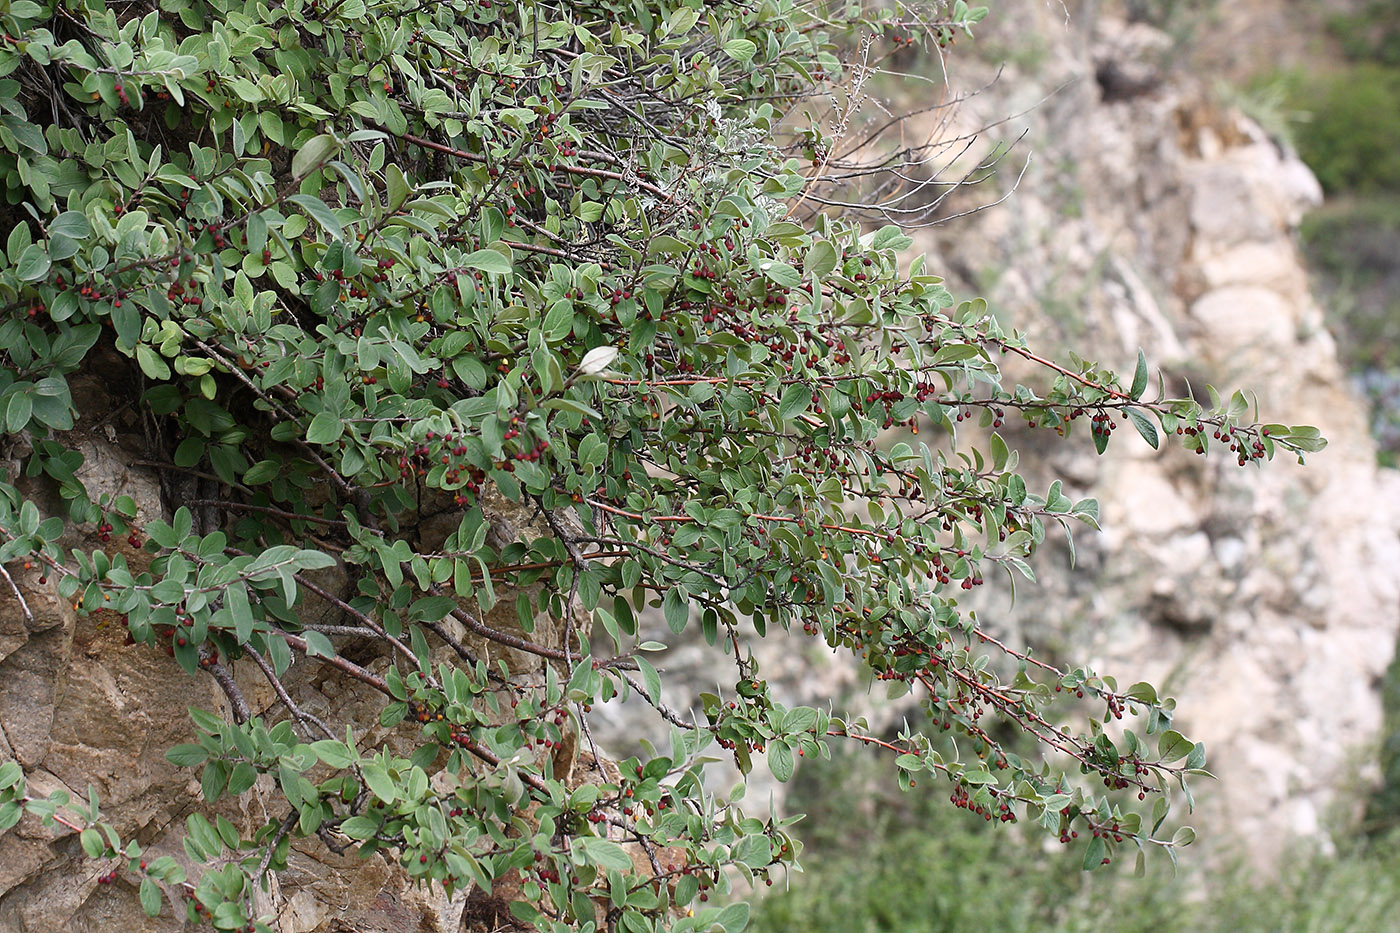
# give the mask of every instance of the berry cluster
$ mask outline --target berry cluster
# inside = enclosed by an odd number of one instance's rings
[[[995,819],[1003,823],[1016,822],[1017,818],[1010,801],[1004,798],[998,801],[995,808],[974,802],[968,785],[960,784],[956,785],[950,796],[950,800],[956,808],[965,809],[989,822]],[[988,793],[994,797],[1000,796],[994,788],[988,788]]]

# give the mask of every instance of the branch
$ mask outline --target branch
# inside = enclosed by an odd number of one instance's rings
[[[205,646],[201,645],[198,651],[199,664],[214,678],[229,700],[236,724],[242,724],[251,717],[251,712],[232,675],[221,663],[214,659],[213,653]]]
[[[244,645],[244,650],[262,670],[267,680],[294,718],[302,722],[313,724],[330,739],[335,740],[336,736],[323,721],[314,715],[303,710],[293,701],[270,664],[250,645]]]
[[[35,618],[18,586],[15,583],[7,569],[2,565],[0,565],[0,574],[8,584],[15,596],[23,613],[25,619],[32,627],[35,621]]]

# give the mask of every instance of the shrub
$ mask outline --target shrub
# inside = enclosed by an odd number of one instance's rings
[[[1345,55],[1353,61],[1370,61],[1394,67],[1400,66],[1400,12],[1389,0],[1367,0],[1356,9],[1332,13],[1327,19],[1328,30],[1338,40]]]
[[[1329,193],[1391,191],[1400,190],[1400,70],[1377,64],[1360,62],[1326,74],[1294,76],[1293,105],[1308,115],[1299,125],[1296,136],[1300,154]]]

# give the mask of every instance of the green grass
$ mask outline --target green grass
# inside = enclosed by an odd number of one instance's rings
[[[1131,861],[1092,873],[1080,871],[1078,852],[1067,852],[1038,834],[1013,827],[991,827],[950,805],[938,790],[890,796],[872,790],[870,770],[848,763],[832,784],[798,784],[793,807],[812,811],[799,834],[810,843],[802,859],[808,871],[792,877],[790,890],[772,893],[758,904],[750,929],[757,933],[980,933],[984,931],[1025,931],[1031,933],[1228,933],[1279,931],[1292,933],[1389,933],[1400,928],[1400,835],[1347,843],[1340,854],[1328,857],[1304,839],[1291,846],[1276,876],[1263,877],[1239,860],[1209,872],[1202,871],[1203,851],[1186,849],[1181,876],[1173,878],[1165,855],[1151,860],[1145,878],[1133,877]]]

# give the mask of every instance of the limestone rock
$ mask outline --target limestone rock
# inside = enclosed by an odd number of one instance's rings
[[[956,268],[979,262],[1019,270],[1018,288],[993,288],[987,298],[1019,327],[1129,372],[1139,344],[1165,370],[1172,394],[1210,382],[1223,390],[1252,389],[1266,419],[1317,425],[1331,444],[1302,468],[1281,459],[1247,475],[1222,456],[1203,462],[1177,449],[1155,452],[1126,430],[1077,482],[1074,494],[1099,496],[1104,534],[1079,533],[1079,569],[1046,568],[1041,588],[1024,589],[1014,612],[995,600],[983,610],[1005,630],[1033,639],[1049,639],[1121,678],[1150,680],[1178,697],[1180,730],[1206,743],[1218,782],[1199,788],[1206,812],[1199,819],[1213,837],[1235,836],[1261,862],[1269,862],[1290,832],[1316,833],[1358,761],[1369,761],[1380,722],[1379,678],[1394,651],[1400,613],[1400,475],[1377,468],[1362,408],[1342,372],[1295,242],[1296,224],[1322,193],[1307,168],[1245,116],[1219,104],[1206,86],[1183,70],[1165,73],[1151,90],[1127,98],[1095,80],[1095,71],[1152,42],[1124,43],[1125,26],[1107,18],[1063,25],[1043,4],[1023,2],[997,16],[1003,30],[1060,32],[1059,54],[1037,75],[1008,73],[964,115],[969,124],[1012,109],[1012,99],[1079,79],[1008,132],[1030,129],[1037,160],[1008,205],[924,243]],[[1046,314],[1052,296],[1069,293],[1079,300],[1060,317]],[[1012,229],[1016,217],[1055,218],[1046,228]],[[1031,456],[1028,469],[1048,482],[1057,467]],[[1016,439],[1035,447],[1033,433]]]

